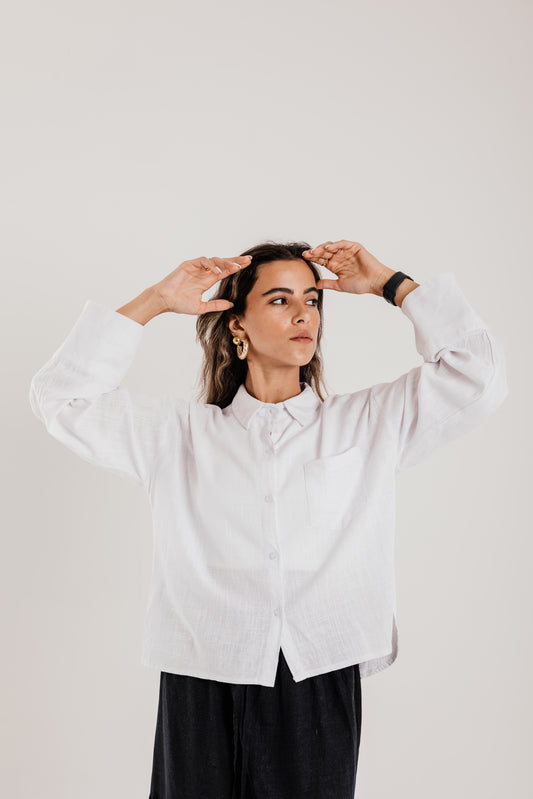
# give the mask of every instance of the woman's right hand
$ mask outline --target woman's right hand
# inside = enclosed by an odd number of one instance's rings
[[[215,283],[251,263],[251,256],[238,256],[232,259],[212,257],[212,258],[201,257],[185,261],[154,286],[165,306],[165,310],[177,313],[196,314],[202,314],[206,312],[226,310],[232,306],[230,301],[222,299],[202,301],[202,294],[212,287]]]

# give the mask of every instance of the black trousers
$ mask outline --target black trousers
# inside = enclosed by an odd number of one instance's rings
[[[281,649],[274,687],[251,684],[234,684],[161,671],[158,712],[153,757],[150,799],[354,799],[362,716],[361,683],[358,663],[295,683]]]

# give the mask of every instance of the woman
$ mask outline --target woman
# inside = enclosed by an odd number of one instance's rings
[[[117,312],[89,300],[64,343],[32,379],[29,402],[49,433],[86,460],[142,485],[149,494],[154,519],[154,557],[142,662],[161,671],[150,799],[305,799],[353,799],[361,731],[361,680],[392,664],[398,652],[393,560],[395,475],[476,426],[500,405],[507,394],[503,346],[464,297],[451,271],[421,283],[382,264],[359,243],[341,239],[309,249],[307,243],[264,243],[233,259],[203,257],[186,261]],[[356,294],[371,293],[400,308],[413,324],[417,349],[425,361],[396,379],[351,393],[323,397],[320,388],[323,289]],[[163,312],[197,314],[197,335],[203,347],[203,402],[167,397],[161,399],[131,394],[120,382],[134,359],[146,322]],[[347,356],[369,343],[354,340],[347,330]],[[337,279],[321,279],[315,263],[327,267]],[[202,295],[219,281],[217,293],[204,302]]]

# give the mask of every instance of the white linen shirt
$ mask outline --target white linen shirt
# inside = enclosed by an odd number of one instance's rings
[[[168,396],[157,398],[132,393],[121,383],[137,352],[145,326],[90,299],[64,342],[31,380],[30,407],[53,437],[85,460],[143,486],[150,499],[154,533],[152,573],[140,663],[158,670],[240,684],[274,685],[280,646],[295,681],[358,663],[365,678],[393,664],[398,652],[394,564],[395,474],[423,460],[438,447],[471,430],[499,407],[508,393],[503,346],[464,297],[452,271],[433,276],[406,295],[400,308],[414,325],[416,348],[425,361],[396,379],[351,393],[330,395],[322,402],[308,383],[301,383],[302,392],[280,403],[264,403],[249,394],[242,383],[230,405],[223,407]]]

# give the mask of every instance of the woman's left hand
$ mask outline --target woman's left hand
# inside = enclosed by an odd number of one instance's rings
[[[382,297],[382,288],[385,282],[396,272],[382,263],[364,248],[360,243],[344,240],[334,242],[325,242],[311,250],[304,251],[303,256],[306,260],[314,261],[325,266],[337,276],[338,280],[328,279],[322,279],[315,281],[318,289],[328,289],[357,294],[371,293]]]

